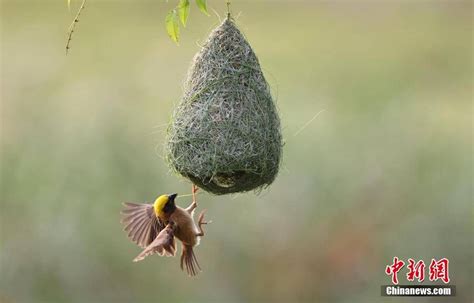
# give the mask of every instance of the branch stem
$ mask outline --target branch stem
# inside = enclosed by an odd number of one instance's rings
[[[231,4],[230,0],[226,0],[227,10],[227,18],[230,19],[231,17],[231,10],[230,8]]]
[[[77,23],[79,22],[79,18],[81,14],[81,13],[85,7],[86,1],[88,0],[83,0],[81,5],[73,21],[69,27],[68,33],[68,37],[66,45],[66,53],[67,55],[70,48],[70,45],[76,24]]]

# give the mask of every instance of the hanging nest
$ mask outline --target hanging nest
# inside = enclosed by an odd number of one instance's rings
[[[282,140],[279,118],[267,83],[261,70],[258,60],[251,47],[232,20],[228,18],[212,32],[190,67],[185,85],[183,98],[176,108],[169,127],[165,151],[167,160],[174,170],[208,192],[216,194],[224,194],[249,191],[270,185],[278,173],[282,151]]]

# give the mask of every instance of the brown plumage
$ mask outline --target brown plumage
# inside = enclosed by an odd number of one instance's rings
[[[149,204],[124,203],[124,208],[121,213],[123,217],[121,222],[125,225],[124,230],[128,233],[128,237],[136,244],[143,248],[149,245],[163,228],[162,223],[154,214],[153,205]]]
[[[186,209],[176,206],[174,201],[177,195],[164,195],[157,198],[154,204],[124,203],[124,208],[121,213],[123,217],[121,222],[125,225],[124,229],[131,240],[144,249],[133,261],[136,262],[143,260],[147,256],[157,253],[161,256],[175,256],[176,252],[176,248],[175,237],[182,242],[182,251],[180,263],[181,269],[186,269],[189,276],[195,276],[201,269],[194,252],[193,248],[199,244],[200,237],[204,235],[201,225],[209,223],[204,221],[204,211],[199,216],[198,224],[194,223],[193,214],[194,210],[197,206],[195,201]]]

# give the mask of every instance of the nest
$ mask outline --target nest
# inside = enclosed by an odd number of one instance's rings
[[[183,98],[174,111],[168,130],[167,142],[165,148],[166,157],[172,169],[207,191],[216,194],[224,194],[249,191],[267,186],[273,182],[279,170],[282,148],[282,140],[279,118],[267,83],[261,70],[258,60],[251,47],[232,20],[228,18],[212,32],[190,67],[185,85]]]

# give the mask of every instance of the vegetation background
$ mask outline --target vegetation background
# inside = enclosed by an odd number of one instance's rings
[[[275,183],[260,195],[249,194],[219,197],[201,194],[198,200],[213,221],[196,253],[205,271],[192,280],[179,270],[179,260],[154,257],[137,264],[130,262],[140,250],[127,239],[118,220],[122,201],[151,201],[159,194],[167,192],[190,193],[190,183],[170,174],[160,152],[173,104],[179,100],[188,65],[211,29],[220,22],[213,12],[209,18],[194,7],[178,48],[167,36],[164,27],[165,14],[177,4],[172,1],[89,0],[72,42],[70,54],[65,56],[66,30],[80,1],[73,1],[71,14],[63,1],[27,0],[3,0],[1,4],[1,223],[0,302],[393,302],[380,296],[380,286],[391,281],[383,272],[394,256],[426,260],[449,257],[451,284],[457,285],[457,296],[449,302],[471,302],[473,269],[472,230],[472,153],[473,9],[471,1],[400,0],[371,1],[232,1],[233,14],[258,56],[278,102],[286,144],[281,172]],[[225,16],[225,1],[209,1],[208,7]],[[416,302],[447,302],[446,298],[417,298]],[[298,131],[320,111],[325,110],[303,130]],[[181,198],[179,204],[188,205],[190,198]],[[399,298],[397,302],[416,301]]]

